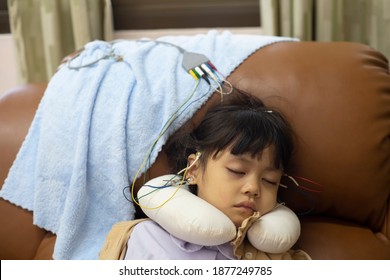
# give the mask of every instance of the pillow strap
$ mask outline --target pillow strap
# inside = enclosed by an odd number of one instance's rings
[[[245,249],[244,242],[248,230],[256,220],[260,218],[260,213],[256,211],[253,215],[244,220],[242,224],[238,229],[236,238],[232,242],[234,253],[234,254],[238,259],[242,259]]]

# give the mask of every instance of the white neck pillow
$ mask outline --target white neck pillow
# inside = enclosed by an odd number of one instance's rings
[[[231,241],[236,237],[237,229],[231,220],[222,212],[212,205],[188,191],[188,185],[179,186],[182,179],[180,176],[170,174],[158,177],[151,180],[141,187],[137,195],[141,208],[148,217],[152,219],[168,232],[174,236],[188,242],[200,245],[209,246],[219,245]],[[293,211],[282,205],[278,205],[275,209],[259,218],[251,227],[247,233],[248,239],[255,248],[264,252],[271,253],[282,253],[287,251],[295,244],[299,237],[300,233],[300,224],[299,220]]]

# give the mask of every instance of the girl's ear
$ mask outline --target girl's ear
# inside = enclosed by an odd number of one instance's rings
[[[190,184],[197,184],[197,183],[199,179],[200,165],[199,161],[200,153],[196,153],[198,154],[190,154],[188,157],[188,170],[186,174],[186,179],[192,178],[189,181]]]

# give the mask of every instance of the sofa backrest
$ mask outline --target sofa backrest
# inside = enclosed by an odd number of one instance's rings
[[[321,214],[330,217],[341,217],[346,220],[370,227],[375,232],[380,231],[389,212],[390,178],[390,78],[388,61],[384,56],[369,47],[355,43],[285,42],[266,47],[257,52],[238,68],[229,79],[234,85],[263,99],[267,105],[280,109],[290,121],[296,134],[296,149],[292,164],[286,172],[291,175],[303,186],[314,190],[310,191],[294,187],[293,181],[287,178],[286,182],[290,187],[286,190],[281,189],[281,198],[289,206],[299,213]],[[320,185],[298,178],[298,176],[312,180]]]

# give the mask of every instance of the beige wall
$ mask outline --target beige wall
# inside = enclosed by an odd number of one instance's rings
[[[0,92],[0,96],[7,90],[17,85],[17,76],[16,59],[16,55],[14,50],[12,38],[10,34],[0,34]]]

